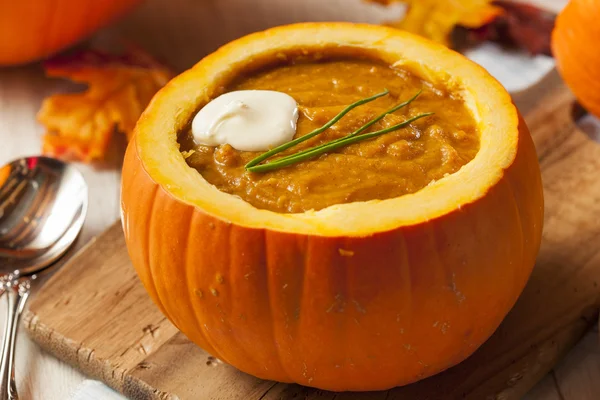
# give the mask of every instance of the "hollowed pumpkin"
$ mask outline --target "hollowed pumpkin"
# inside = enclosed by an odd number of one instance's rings
[[[313,23],[281,27],[250,35],[224,46],[170,82],[155,97],[139,121],[125,157],[122,187],[122,210],[124,230],[131,260],[153,301],[182,332],[208,352],[243,371],[262,378],[334,390],[377,390],[410,383],[449,368],[469,356],[491,335],[514,304],[529,277],[540,244],[543,214],[542,180],[532,140],[508,93],[484,69],[445,47],[392,28],[342,23]],[[285,214],[259,209],[208,184],[198,172],[187,165],[178,148],[177,134],[223,85],[251,66],[277,59],[278,54],[297,51],[339,51],[363,49],[388,64],[402,65],[426,80],[442,84],[461,95],[475,119],[480,136],[480,149],[474,159],[456,172],[412,194],[390,199],[335,205],[316,212]]]

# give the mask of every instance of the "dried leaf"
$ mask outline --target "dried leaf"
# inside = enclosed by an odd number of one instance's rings
[[[552,13],[532,5],[508,1],[497,1],[493,3],[504,10],[503,14],[494,19],[485,25],[474,29],[466,29],[460,41],[462,45],[473,45],[485,41],[492,41],[525,50],[534,55],[539,54],[551,55],[550,40],[556,16]]]
[[[78,53],[49,60],[43,66],[49,77],[64,77],[76,82],[88,84],[88,88],[83,93],[57,94],[45,99],[38,114],[38,120],[48,129],[43,139],[43,152],[58,157],[88,162],[101,159],[105,156],[110,139],[115,131],[124,132],[129,138],[140,115],[155,93],[171,79],[173,73],[140,49],[131,49],[125,54],[119,56],[92,50],[85,50]]]
[[[491,4],[493,0],[450,0],[446,1],[434,0],[369,0],[385,5],[397,2],[405,3],[409,6],[404,19],[391,25],[428,38],[448,46],[451,44],[450,37],[455,27],[459,25],[471,28],[477,28],[490,22],[503,12],[501,8]]]

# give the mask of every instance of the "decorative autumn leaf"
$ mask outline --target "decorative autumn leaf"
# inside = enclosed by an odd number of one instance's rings
[[[454,29],[458,25],[470,28],[478,28],[488,23],[503,13],[502,8],[493,5],[491,0],[447,0],[443,1],[437,0],[369,0],[386,5],[397,2],[405,3],[409,6],[404,19],[391,25],[428,38],[440,43],[450,46],[450,36]]]
[[[131,49],[125,54],[119,56],[92,50],[85,50],[78,53],[49,60],[43,66],[49,77],[64,77],[76,82],[88,84],[88,88],[83,93],[57,94],[45,99],[38,114],[38,119],[48,130],[43,139],[43,152],[56,157],[71,159],[87,162],[102,159],[105,155],[110,140],[115,130],[130,136],[137,120],[155,93],[171,79],[173,73],[146,53],[139,49]]]
[[[533,55],[540,54],[550,55],[550,38],[556,16],[552,13],[535,6],[519,2],[502,0],[452,0],[448,1],[428,0],[367,0],[385,5],[398,2],[407,4],[409,8],[404,19],[392,25],[429,38],[448,46],[462,48],[472,46],[485,41],[491,41],[526,50]]]
[[[471,46],[484,41],[494,41],[504,45],[523,49],[534,55],[540,54],[551,55],[550,45],[552,32],[555,23],[556,15],[548,11],[532,5],[510,1],[494,1],[495,5],[503,8],[503,13],[485,25],[464,30],[463,45]]]

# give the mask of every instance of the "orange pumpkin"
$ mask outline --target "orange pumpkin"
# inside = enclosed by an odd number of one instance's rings
[[[543,202],[540,172],[531,136],[504,88],[479,66],[447,48],[411,34],[387,27],[339,23],[314,23],[280,27],[243,37],[225,46],[167,84],[153,100],[140,119],[124,160],[122,187],[122,219],[130,258],[149,294],[165,315],[188,337],[212,355],[256,377],[334,390],[377,390],[407,384],[449,368],[472,354],[495,330],[516,301],[530,275],[541,241]],[[317,212],[283,214],[257,209],[237,197],[221,192],[187,164],[178,149],[177,132],[183,129],[197,111],[218,93],[219,88],[249,66],[274,62],[280,54],[299,49],[326,52],[334,47],[336,52],[359,47],[388,64],[403,65],[430,81],[442,82],[463,96],[476,119],[481,137],[481,149],[474,159],[460,170],[415,193],[387,200],[336,205]]]
[[[558,16],[556,22],[552,37],[552,48],[560,74],[584,107],[591,113],[600,117],[600,53],[597,49],[600,38],[600,26],[597,21],[600,16],[600,0],[571,0]]]
[[[0,65],[11,65],[20,64],[44,58],[85,38],[141,2],[141,0],[57,0],[53,1],[45,0],[20,0],[3,2],[0,14]]]

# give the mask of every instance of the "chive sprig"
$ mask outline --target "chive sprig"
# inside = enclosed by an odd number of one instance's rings
[[[268,151],[253,159],[245,165],[246,170],[253,172],[267,172],[285,167],[316,157],[325,153],[336,150],[342,147],[379,136],[405,127],[417,120],[433,115],[433,112],[422,113],[390,127],[367,133],[362,133],[378,122],[386,116],[412,103],[422,93],[422,89],[409,99],[389,109],[368,122],[353,132],[345,136],[334,140],[278,159],[264,164],[259,164],[263,161],[271,157],[319,134],[328,129],[354,108],[389,94],[388,89],[373,96],[357,101],[349,105],[333,118],[321,127],[307,134]]]
[[[337,122],[353,109],[359,106],[375,100],[388,94],[389,92],[386,88],[384,91],[367,98],[355,102],[349,105],[323,126],[307,134],[272,149],[255,158],[246,164],[245,167],[247,169],[256,165],[270,157],[307,140],[321,133],[329,128]]]

